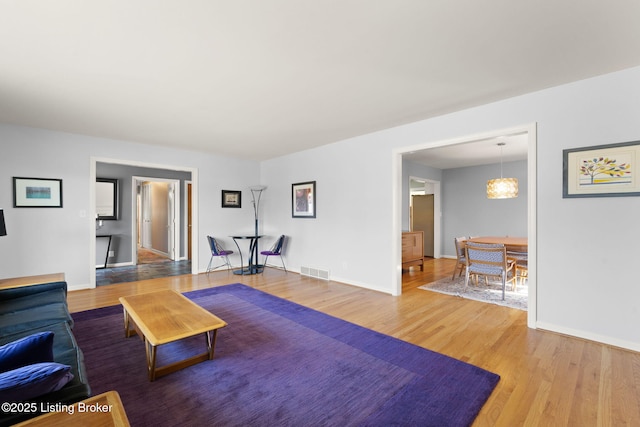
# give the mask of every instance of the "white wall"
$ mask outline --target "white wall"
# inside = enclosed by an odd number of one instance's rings
[[[392,189],[391,182],[401,180],[395,175],[393,153],[403,148],[427,148],[441,141],[537,123],[537,237],[538,258],[537,326],[548,329],[640,350],[640,289],[633,266],[640,257],[638,246],[640,202],[639,197],[562,199],[562,150],[568,148],[640,140],[640,67],[574,83],[431,119],[350,139],[331,145],[264,162],[262,166],[262,181],[272,186],[267,217],[271,229],[293,236],[288,258],[294,266],[315,265],[330,269],[334,278],[393,293],[397,269],[400,229],[392,229],[401,222],[393,211],[393,203],[400,189]],[[290,183],[304,180],[318,180],[318,219],[290,219]]]
[[[225,236],[239,231],[252,232],[253,218],[248,187],[259,182],[269,187],[264,194],[262,228],[271,238],[282,233],[291,236],[286,261],[294,271],[302,265],[329,269],[333,279],[391,293],[395,292],[398,277],[401,218],[400,208],[393,205],[401,201],[401,163],[395,153],[406,148],[427,148],[441,141],[537,122],[537,237],[538,258],[537,283],[537,326],[634,349],[640,351],[640,289],[633,267],[640,257],[638,246],[640,201],[639,197],[562,199],[562,149],[640,139],[640,67],[342,141],[326,146],[258,163],[109,140],[4,125],[0,125],[0,141],[4,149],[0,164],[0,208],[4,208],[9,235],[0,239],[1,277],[64,271],[72,287],[88,284],[92,259],[87,255],[93,219],[81,215],[89,211],[90,157],[129,159],[156,164],[187,166],[198,170],[200,270],[207,266],[206,233]],[[63,178],[64,209],[13,209],[11,199],[11,176]],[[317,219],[291,219],[291,183],[317,180]],[[243,189],[243,209],[220,208],[220,189]]]
[[[331,279],[388,292],[392,278],[393,263],[389,246],[393,232],[390,227],[393,208],[388,199],[391,189],[391,181],[387,173],[391,160],[386,150],[373,149],[356,141],[348,141],[263,162],[262,167],[262,181],[269,186],[264,195],[265,211],[264,232],[274,237],[285,233],[289,238],[286,256],[287,266],[298,272],[301,265],[330,270]],[[316,218],[292,218],[291,184],[305,181],[317,181]],[[371,171],[381,170],[380,174]]]
[[[90,179],[91,157],[119,161],[134,161],[146,165],[167,168],[192,168],[196,169],[199,224],[196,242],[199,254],[198,271],[206,269],[210,254],[206,238],[207,233],[217,235],[229,246],[234,245],[228,235],[243,232],[253,233],[253,210],[247,198],[249,194],[248,187],[259,182],[259,163],[174,149],[161,148],[127,142],[0,124],[0,142],[2,149],[0,160],[0,208],[4,209],[8,235],[0,238],[0,277],[11,277],[58,272],[64,272],[71,289],[86,287],[90,284],[95,260],[90,258],[91,236],[95,231],[95,220],[91,218],[90,189],[93,185]],[[12,208],[12,180],[13,176],[22,177],[61,178],[63,182],[63,208]],[[243,209],[221,209],[221,189],[242,190]],[[231,262],[239,265],[239,257],[235,253]]]

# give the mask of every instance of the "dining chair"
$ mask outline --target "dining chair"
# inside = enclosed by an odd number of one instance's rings
[[[466,266],[465,247],[465,242],[468,238],[463,236],[464,237],[458,237],[454,238],[454,241],[457,259],[456,265],[454,267],[453,273],[452,280],[454,280],[456,276],[456,272],[459,270],[458,278],[462,275],[463,268],[464,270]]]
[[[525,280],[528,280],[528,261],[524,260],[526,261],[520,261],[515,264],[515,270],[516,282],[519,278],[520,280],[520,285],[524,285],[525,284]]]
[[[481,275],[485,277],[485,282],[487,276],[493,276],[500,277],[502,284],[502,300],[505,300],[506,284],[509,272],[513,272],[514,263],[507,258],[507,254],[505,246],[501,244],[485,244],[470,242],[466,242],[465,249],[466,262],[465,285],[465,291],[471,275],[475,275],[475,283],[478,284],[478,276]],[[509,280],[515,280],[515,276],[514,278]]]
[[[283,269],[287,274],[287,270],[282,255],[285,247],[286,235],[281,235],[274,244],[271,249],[259,252],[261,255],[265,256],[263,266],[262,272],[264,272],[264,267],[266,267],[267,260],[269,256],[276,256],[280,257]]]
[[[515,279],[513,285],[514,291],[518,284],[523,285],[528,276],[528,252],[512,251],[507,251],[507,258],[513,262],[515,270],[514,275]]]
[[[207,237],[211,252],[211,257],[207,269],[207,274],[211,271],[221,267],[227,266],[228,270],[231,270],[231,264],[228,257],[233,251],[225,249],[218,240],[211,236],[207,236]],[[212,264],[215,258],[222,258],[223,263],[215,267],[212,267]]]

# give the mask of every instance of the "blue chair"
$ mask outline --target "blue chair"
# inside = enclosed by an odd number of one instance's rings
[[[224,248],[215,238],[211,236],[207,236],[207,237],[211,251],[211,258],[208,265],[207,270],[207,274],[211,271],[221,267],[227,266],[228,270],[231,270],[231,264],[228,257],[234,251],[224,249]],[[212,264],[215,258],[221,258],[224,262],[216,267],[212,267]]]
[[[282,234],[274,244],[270,250],[261,251],[260,254],[265,256],[263,266],[262,272],[264,272],[264,268],[268,264],[266,264],[269,256],[276,256],[280,257],[284,271],[287,272],[282,255],[285,246],[286,236]]]
[[[496,276],[501,278],[502,286],[502,300],[505,299],[506,284],[509,272],[513,269],[514,263],[507,259],[506,247],[502,244],[486,244],[466,242],[465,252],[466,262],[465,289],[467,287],[470,275],[474,275],[476,284],[477,285],[479,275],[485,276],[485,282],[487,276]]]

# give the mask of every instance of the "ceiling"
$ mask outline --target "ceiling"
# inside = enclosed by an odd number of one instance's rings
[[[608,2],[576,0],[484,0],[395,0],[120,0],[98,1],[74,0],[0,0],[0,122],[263,160],[561,84],[640,65],[640,1]]]
[[[528,133],[515,135],[508,135],[457,144],[422,150],[405,154],[403,158],[417,163],[444,170],[463,167],[467,167],[499,163],[502,156],[503,163],[528,159]],[[500,146],[497,144],[505,144]]]

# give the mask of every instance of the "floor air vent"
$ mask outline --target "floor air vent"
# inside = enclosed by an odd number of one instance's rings
[[[301,270],[301,275],[317,278],[327,280],[329,280],[329,272],[330,271],[312,267],[308,267],[302,266],[300,272]]]

